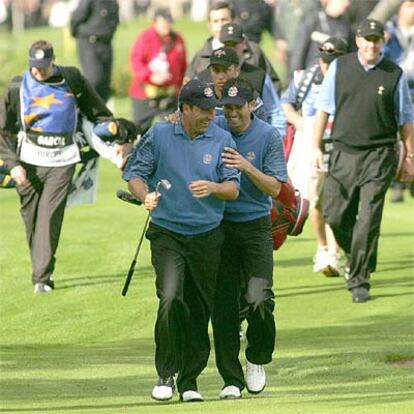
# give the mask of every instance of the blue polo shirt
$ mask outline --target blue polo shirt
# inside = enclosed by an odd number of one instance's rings
[[[252,121],[248,129],[240,134],[231,133],[237,145],[237,151],[251,162],[254,166],[265,174],[273,177],[282,182],[288,182],[288,177],[286,163],[284,156],[283,142],[278,132],[274,127],[252,115]],[[224,216],[224,220],[235,222],[244,222],[254,220],[269,215],[269,211],[271,207],[271,197],[257,188],[255,184],[251,181],[247,174],[241,173],[240,192],[237,200],[226,201],[226,206]],[[224,117],[216,117],[215,122],[223,129],[230,131],[227,121]]]
[[[157,207],[151,214],[152,222],[171,231],[186,235],[195,235],[204,233],[218,227],[223,217],[225,202],[213,196],[202,198],[195,198],[189,190],[190,183],[196,180],[207,180],[217,182],[234,181],[239,183],[240,174],[237,170],[226,167],[222,161],[221,154],[225,146],[236,147],[230,134],[211,122],[206,132],[191,140],[180,123],[174,124],[167,122],[160,122],[151,128],[135,150],[123,174],[123,179],[128,181],[134,178],[139,178],[148,184],[149,188],[153,191],[158,181],[165,178],[173,185],[169,191],[160,189],[162,196]]]

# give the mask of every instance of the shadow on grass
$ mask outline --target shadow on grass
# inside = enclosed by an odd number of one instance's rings
[[[128,269],[125,272],[116,274],[106,275],[82,275],[75,277],[70,278],[66,278],[61,281],[57,282],[56,290],[75,288],[82,287],[90,286],[108,284],[119,284],[119,282],[125,279]],[[154,276],[154,272],[152,266],[148,266],[144,267],[136,268],[134,274],[133,278],[148,279]]]
[[[346,404],[368,405],[380,401],[384,403],[407,401],[412,399],[412,383],[408,378],[408,369],[390,366],[389,359],[410,358],[412,349],[406,338],[407,332],[400,328],[410,326],[413,318],[409,315],[365,315],[352,325],[344,326],[325,326],[282,330],[278,335],[278,349],[289,350],[289,355],[281,353],[267,369],[268,387],[260,398],[278,399],[278,403],[293,404],[299,401],[315,399],[316,403],[327,401],[342,401]],[[82,346],[37,344],[27,345],[11,344],[2,347],[2,378],[0,385],[3,406],[0,412],[40,412],[74,410],[89,410],[117,408],[153,407],[159,403],[151,402],[149,394],[155,381],[155,370],[153,366],[153,340],[148,337],[135,340]],[[210,369],[200,377],[200,388],[208,400],[215,400],[222,383],[216,372]],[[124,398],[126,403],[93,403],[100,398]],[[8,371],[14,378],[7,378]],[[246,401],[251,400],[245,392]],[[131,402],[135,397],[137,402]]]

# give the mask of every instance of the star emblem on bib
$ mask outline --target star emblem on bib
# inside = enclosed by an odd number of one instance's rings
[[[60,104],[63,102],[62,101],[55,98],[55,94],[53,92],[52,94],[42,97],[33,97],[34,103],[31,104],[30,107],[43,107],[46,109],[50,109],[51,105],[56,104]]]

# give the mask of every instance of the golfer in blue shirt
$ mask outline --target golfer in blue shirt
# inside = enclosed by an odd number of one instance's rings
[[[221,225],[226,200],[235,200],[239,193],[239,173],[234,166],[226,166],[221,157],[226,148],[234,148],[235,144],[230,134],[211,122],[214,117],[214,108],[218,102],[211,87],[198,79],[193,79],[182,88],[179,97],[181,122],[176,124],[160,122],[148,131],[132,156],[123,175],[135,197],[142,201],[151,213],[151,221],[146,236],[150,241],[152,262],[156,275],[156,290],[159,302],[155,333],[155,364],[159,379],[152,392],[152,398],[163,401],[171,399],[175,388],[174,376],[178,371],[177,385],[181,400],[185,402],[204,400],[197,388],[197,378],[207,364],[210,348],[208,324],[214,299],[215,285],[223,237]],[[167,179],[171,184],[171,190],[162,193],[154,191],[157,182]]]
[[[215,305],[212,317],[217,367],[224,381],[224,387],[220,394],[220,399],[238,399],[245,384],[243,371],[238,357],[240,348],[239,327],[239,307],[248,321],[246,357],[247,361],[246,380],[247,389],[251,393],[259,393],[264,389],[266,381],[263,365],[270,363],[275,344],[276,329],[273,312],[274,308],[273,277],[273,254],[270,217],[271,197],[276,198],[283,183],[288,181],[282,139],[275,128],[255,117],[252,113],[255,104],[253,88],[248,81],[238,78],[227,81],[223,88],[222,101],[225,117],[216,120],[219,125],[232,133],[238,149],[228,147],[223,154],[223,159],[228,168],[236,168],[241,172],[240,195],[237,200],[227,201],[222,225],[225,235],[217,281]]]

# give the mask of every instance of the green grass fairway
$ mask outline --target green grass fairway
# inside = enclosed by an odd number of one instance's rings
[[[244,392],[243,400],[220,402],[217,396],[222,384],[214,365],[214,354],[199,381],[199,387],[206,399],[205,403],[193,405],[180,404],[176,397],[171,404],[161,404],[151,400],[150,393],[156,376],[153,364],[153,326],[157,303],[154,296],[154,277],[149,258],[148,242],[144,243],[137,269],[127,297],[122,297],[120,292],[144,222],[145,210],[120,202],[115,196],[116,189],[125,187],[116,168],[103,161],[101,168],[98,201],[93,205],[73,207],[67,211],[57,258],[56,279],[58,288],[52,294],[36,296],[32,292],[29,258],[18,208],[18,200],[14,190],[0,190],[1,268],[1,376],[0,383],[1,413],[100,413],[259,413],[400,414],[413,412],[413,327],[413,198],[402,204],[386,206],[381,240],[378,270],[373,279],[373,300],[366,304],[353,304],[340,279],[328,279],[311,271],[311,261],[314,245],[309,226],[303,235],[289,241],[276,256],[276,275],[278,338],[274,362],[267,368],[268,382],[263,395],[251,396]]]
[[[373,300],[366,304],[354,305],[340,278],[328,279],[313,273],[311,265],[315,244],[308,224],[303,236],[293,238],[275,255],[278,335],[274,362],[267,369],[267,387],[261,396],[250,396],[245,392],[242,400],[221,402],[217,398],[222,384],[214,365],[214,354],[199,381],[199,387],[207,401],[201,404],[187,405],[178,403],[177,396],[170,404],[161,404],[151,400],[150,393],[156,377],[153,361],[153,328],[157,304],[154,291],[154,275],[150,264],[148,242],[144,243],[138,262],[138,266],[127,297],[122,297],[120,293],[144,223],[145,210],[120,202],[114,195],[117,189],[126,187],[115,167],[104,161],[101,165],[98,201],[93,205],[73,207],[67,211],[57,257],[56,278],[57,290],[49,295],[34,296],[31,281],[31,267],[15,190],[0,190],[0,342],[1,348],[0,413],[45,414],[191,413],[264,414],[412,414],[414,410],[413,394],[414,326],[413,279],[414,235],[414,199],[398,205],[386,205],[380,247],[378,270],[373,279]],[[10,78],[26,69],[28,45],[40,38],[52,39],[60,64],[74,64],[77,60],[75,52],[63,39],[62,31],[41,28],[15,38],[0,32],[0,94]],[[136,35],[149,22],[141,20],[120,26],[115,38],[114,80],[126,90],[128,85],[123,76],[128,70],[128,52]],[[177,30],[185,34],[190,57],[207,36],[205,23],[177,22]],[[129,99],[116,99],[115,109],[118,116],[130,116]],[[266,37],[264,47],[270,58],[274,58],[271,40]]]

